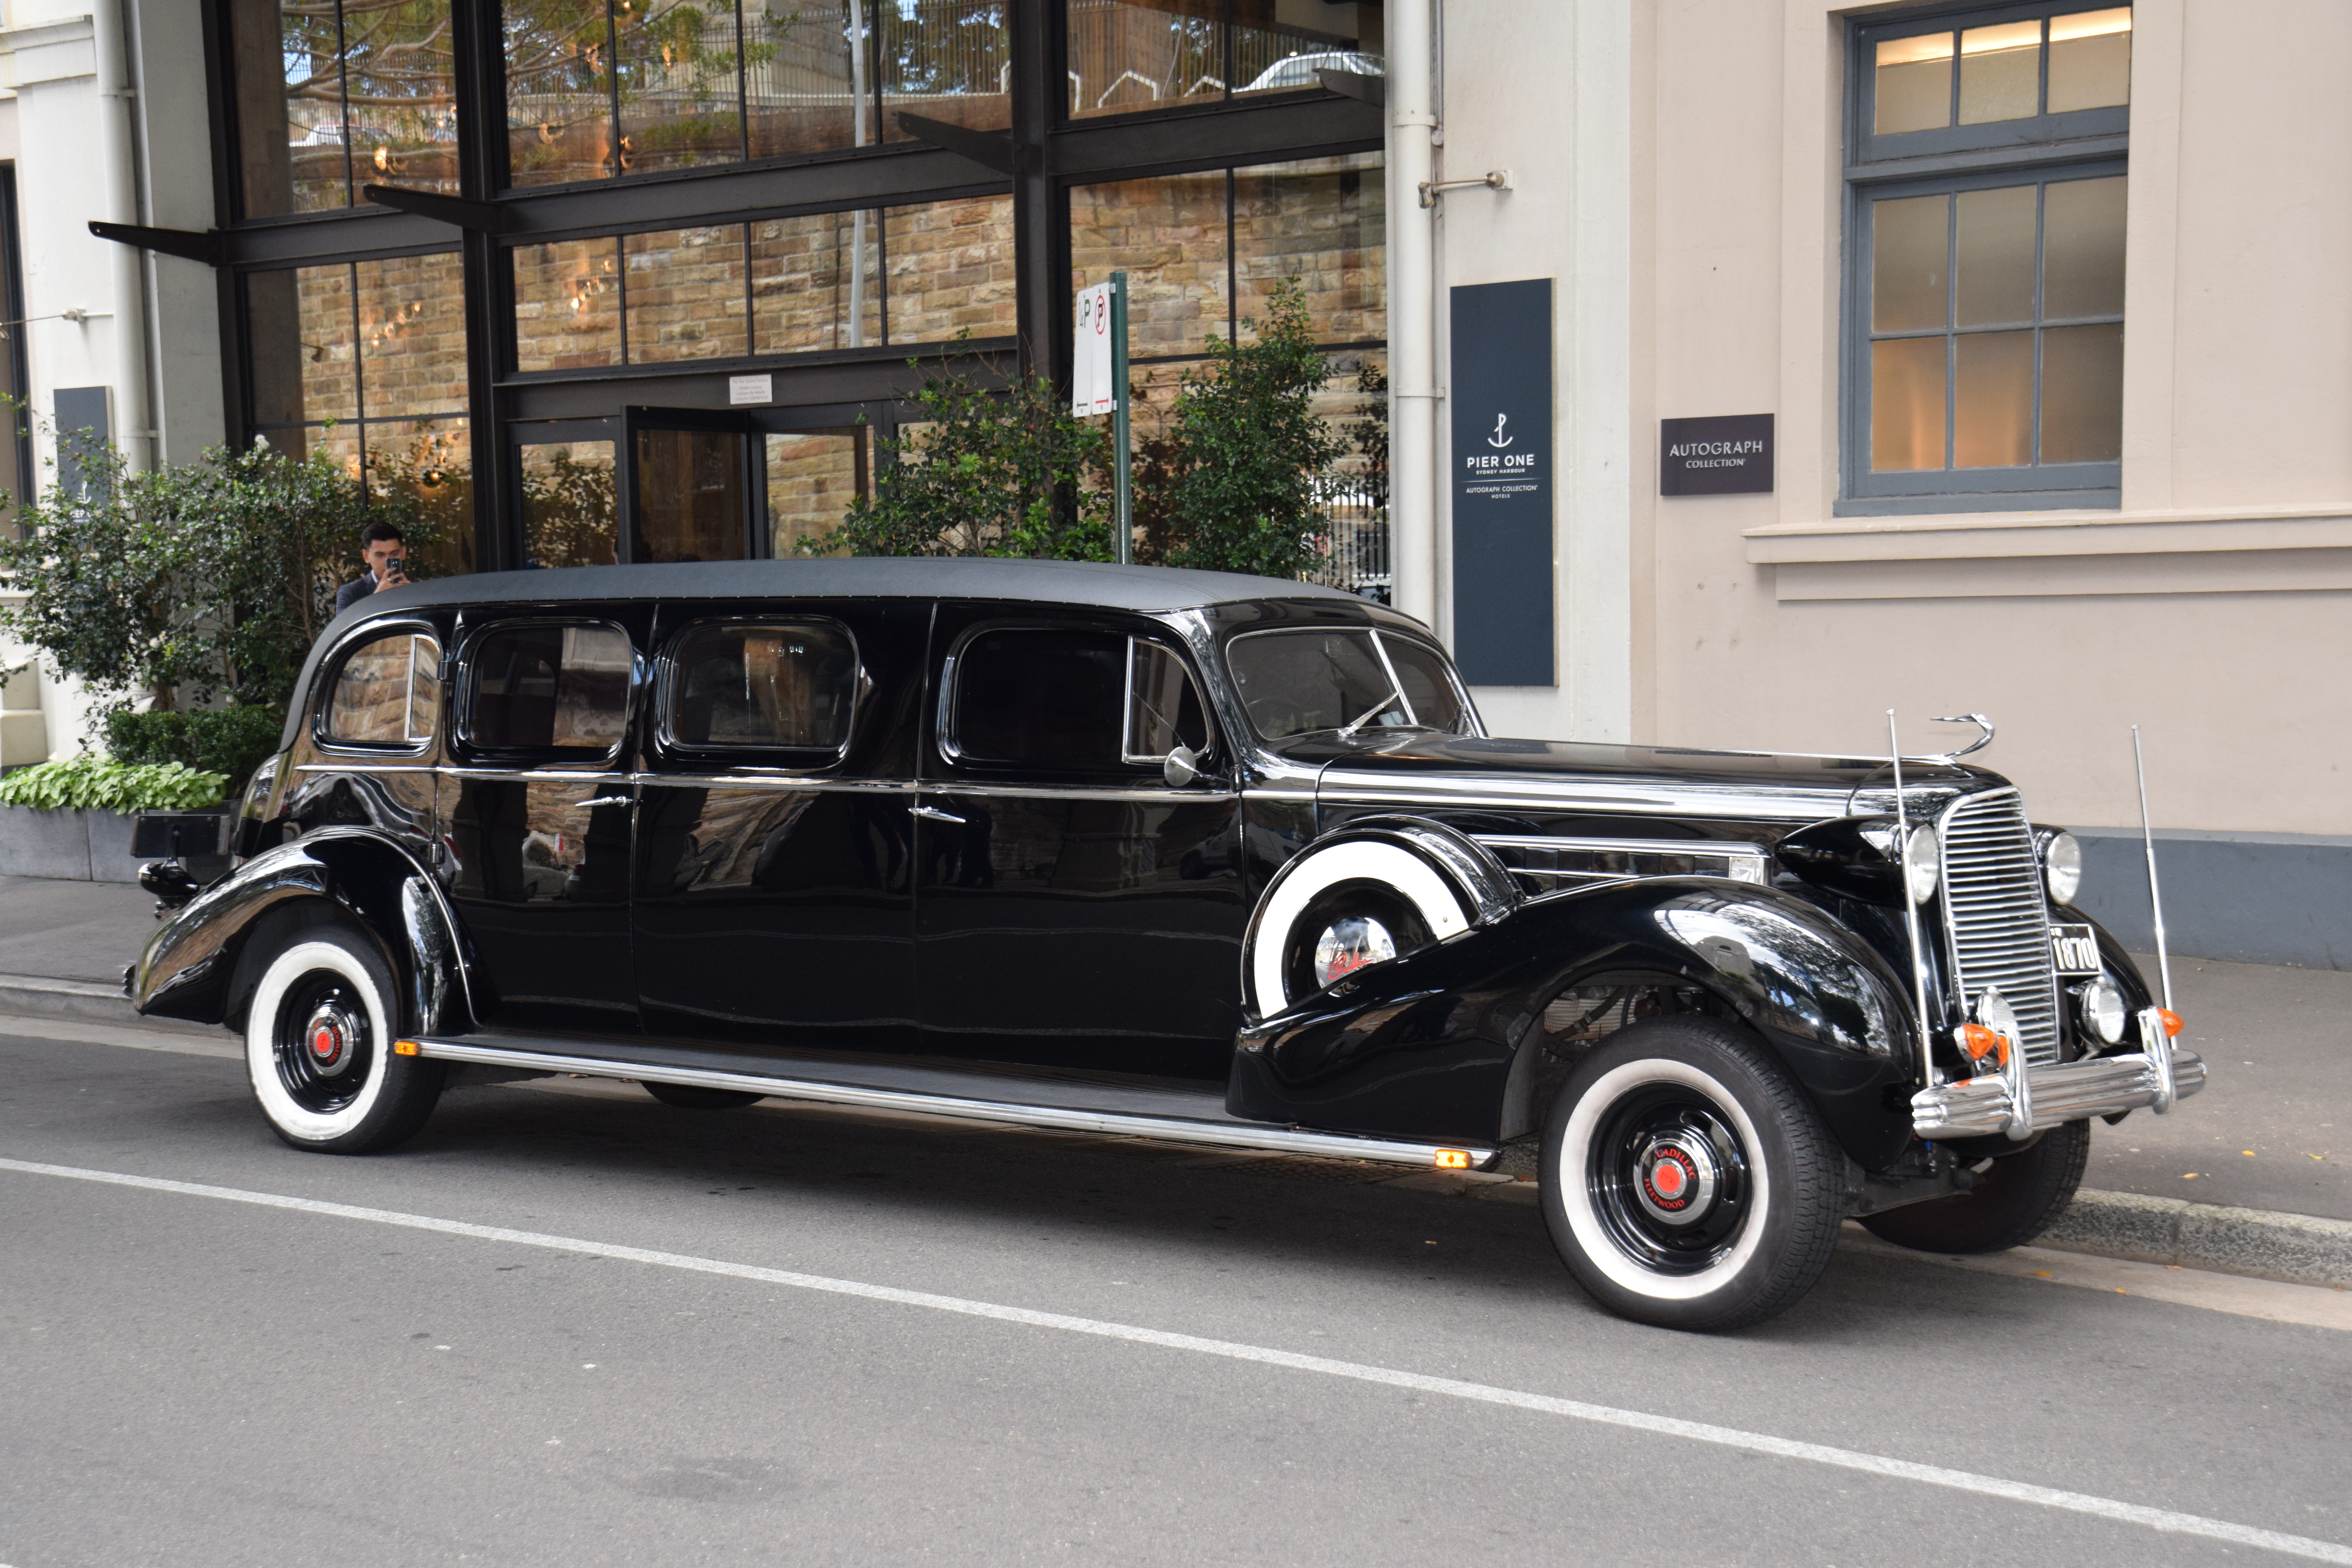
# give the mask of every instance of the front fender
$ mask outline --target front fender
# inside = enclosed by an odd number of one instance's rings
[[[260,942],[314,920],[345,918],[373,936],[401,983],[401,1028],[407,1033],[465,1029],[472,1025],[469,965],[461,933],[434,881],[408,849],[377,833],[358,829],[323,829],[257,856],[163,921],[135,964],[130,989],[134,1008],[142,1014],[228,1024],[236,1016],[258,975]]]
[[[1808,902],[1771,889],[1706,878],[1613,882],[1534,900],[1495,925],[1356,973],[1239,1037],[1228,1103],[1234,1114],[1348,1131],[1492,1141],[1519,1131],[1503,1126],[1510,1089],[1541,1054],[1541,1012],[1562,991],[1580,985],[1667,983],[1700,988],[1746,1022],[1788,1067],[1847,1152],[1868,1169],[1886,1166],[1910,1139],[1907,1099],[1919,1053],[1899,977],[1864,943]]]

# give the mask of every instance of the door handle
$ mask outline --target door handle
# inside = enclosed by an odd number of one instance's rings
[[[634,798],[626,795],[600,795],[575,803],[574,809],[584,809],[601,807],[631,805],[635,804]]]
[[[919,805],[908,808],[911,816],[927,820],[961,826],[965,824],[965,818],[942,810]]]

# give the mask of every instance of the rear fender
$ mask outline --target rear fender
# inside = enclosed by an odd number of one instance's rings
[[[234,1025],[242,1015],[267,956],[283,936],[304,925],[331,921],[356,924],[374,940],[401,983],[401,1030],[408,1033],[462,1030],[473,1025],[469,963],[460,931],[431,876],[404,847],[367,829],[324,828],[254,858],[162,922],[134,968],[130,988],[135,1009],[143,1014]]]
[[[1228,1103],[1235,1114],[1334,1129],[1488,1141],[1521,1136],[1539,1127],[1554,1087],[1591,1040],[1562,1049],[1544,1031],[1544,1009],[1564,991],[1623,986],[1676,1006],[1732,1017],[1756,1032],[1803,1087],[1844,1149],[1867,1169],[1885,1168],[1910,1140],[1907,1100],[1918,1051],[1899,979],[1875,953],[1811,904],[1774,890],[1710,878],[1614,882],[1534,900],[1491,926],[1355,973],[1240,1036]],[[1622,1021],[1644,1016],[1628,1005]]]

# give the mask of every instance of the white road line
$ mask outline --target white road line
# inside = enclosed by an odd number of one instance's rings
[[[1142,1327],[696,1257],[291,1196],[0,1157],[0,1171],[67,1178],[226,1201],[642,1263],[1184,1351],[1548,1414],[2029,1503],[2334,1563],[2352,1565],[2352,1547],[2185,1513],[1855,1451],[1609,1406]]]

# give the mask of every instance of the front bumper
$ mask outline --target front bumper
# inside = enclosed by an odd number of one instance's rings
[[[2172,1047],[2154,1008],[2140,1015],[2141,1051],[2027,1068],[2021,1050],[2011,1053],[2011,1065],[2000,1072],[1920,1090],[1912,1099],[1915,1134],[1925,1140],[1945,1140],[2004,1134],[2021,1142],[2038,1128],[2145,1108],[2162,1113],[2179,1100],[2202,1090],[2207,1067],[2196,1052]]]

